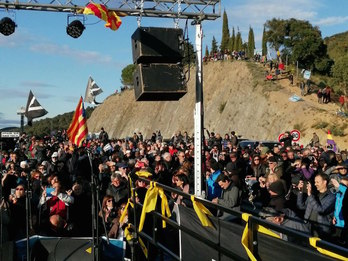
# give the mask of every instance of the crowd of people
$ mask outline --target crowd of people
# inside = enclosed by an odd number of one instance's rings
[[[26,194],[30,200],[30,234],[36,234],[52,236],[91,236],[91,179],[96,183],[100,198],[99,223],[103,232],[103,222],[109,237],[123,239],[128,220],[125,208],[130,196],[130,185],[132,181],[136,188],[136,202],[143,202],[148,185],[136,177],[143,177],[177,189],[192,194],[194,178],[194,147],[193,138],[186,133],[178,132],[166,141],[158,130],[149,139],[145,139],[141,133],[134,133],[132,137],[124,139],[111,139],[103,128],[98,137],[87,140],[82,147],[77,148],[68,140],[64,131],[52,136],[41,138],[28,136],[24,133],[17,141],[15,148],[1,151],[2,193],[3,241],[20,239],[26,236]],[[347,151],[334,152],[329,144],[321,144],[317,135],[310,145],[303,147],[293,143],[291,135],[284,135],[281,146],[277,144],[271,148],[262,145],[240,148],[238,137],[234,131],[223,136],[217,133],[207,131],[204,141],[202,172],[202,189],[205,193],[207,200],[231,209],[251,212],[267,219],[272,222],[307,233],[347,247],[347,233],[348,211],[346,190],[348,185],[348,166]],[[193,202],[175,193],[168,193],[169,205],[179,204],[191,208]],[[233,215],[216,211],[215,215],[224,220],[233,220]]]

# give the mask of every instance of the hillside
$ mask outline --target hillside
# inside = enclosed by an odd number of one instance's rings
[[[330,57],[334,60],[348,54],[348,31],[343,33],[342,33],[331,36],[324,39],[324,41],[327,45],[327,50]]]
[[[256,64],[240,61],[232,62],[212,62],[204,66],[204,109],[205,113],[204,120],[205,127],[222,135],[233,130],[245,138],[265,140],[276,140],[279,134],[287,130],[300,129],[302,136],[300,143],[307,145],[315,130],[323,143],[326,139],[325,131],[333,126],[348,134],[346,129],[348,121],[335,115],[338,106],[334,104],[318,104],[315,94],[305,96],[303,101],[297,102],[288,101],[292,94],[300,95],[299,88],[294,86],[290,86],[288,80],[282,80],[275,82],[264,82],[263,68]],[[88,121],[89,131],[98,133],[102,125],[111,137],[123,137],[130,136],[135,132],[141,131],[148,139],[152,132],[159,129],[165,138],[170,138],[177,130],[186,131],[191,135],[194,130],[194,123],[193,118],[195,95],[195,75],[193,70],[188,86],[188,93],[179,101],[173,102],[135,102],[133,90],[126,90],[119,94],[115,94],[107,98],[104,103],[95,109]],[[342,148],[346,148],[348,137],[334,137],[336,142]]]

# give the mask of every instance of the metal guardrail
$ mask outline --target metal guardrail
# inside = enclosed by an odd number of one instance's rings
[[[251,231],[250,236],[250,242],[252,242],[251,250],[254,256],[258,256],[258,227],[262,226],[272,231],[275,231],[295,238],[300,242],[308,242],[308,246],[307,250],[311,250],[317,253],[315,248],[312,248],[309,243],[310,236],[304,233],[274,224],[260,218],[251,215],[248,220],[248,226]],[[160,223],[155,220],[164,220],[172,227],[179,230],[179,229],[205,244],[216,249],[223,254],[235,260],[245,260],[245,258],[238,256],[229,249],[227,249],[209,239],[203,237],[196,232],[187,227],[181,226],[176,222],[166,217],[162,216],[162,214],[156,211],[151,213],[154,220],[154,224]],[[348,249],[331,243],[324,240],[319,240],[317,243],[317,247],[321,248],[344,257],[348,257]],[[172,252],[156,240],[156,234],[157,228],[154,227],[152,237],[144,232],[138,233],[142,236],[149,242],[168,254],[176,260],[180,260],[180,258],[177,254]],[[210,201],[200,198],[195,197],[195,201],[201,202],[203,204],[207,207],[226,212],[238,218],[241,218],[243,213],[215,204]],[[156,186],[161,188],[166,192],[172,192],[182,196],[185,198],[190,199],[191,195],[171,187],[166,186],[156,182]],[[139,177],[139,179],[149,184],[150,181]],[[142,205],[138,203],[138,205],[142,207]]]

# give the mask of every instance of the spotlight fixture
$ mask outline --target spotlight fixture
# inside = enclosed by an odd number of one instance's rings
[[[66,29],[67,34],[73,38],[79,38],[82,34],[85,28],[85,27],[81,21],[79,20],[75,20],[68,24],[68,25]]]
[[[16,24],[15,23],[12,19],[8,17],[5,17],[0,20],[0,33],[1,33],[6,36],[8,36],[14,33],[15,31]]]

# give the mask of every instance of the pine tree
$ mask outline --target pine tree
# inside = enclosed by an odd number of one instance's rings
[[[234,40],[234,50],[238,52],[239,51],[238,46],[238,41],[239,29],[237,26],[237,33]]]
[[[250,26],[249,30],[248,41],[248,50],[247,48],[248,57],[251,58],[254,56],[255,44],[254,33],[252,28]]]
[[[232,34],[231,36],[229,45],[230,51],[234,51],[235,49],[235,31],[233,26],[232,29]]]
[[[241,32],[240,34],[239,29],[235,39],[235,50],[237,51],[241,51],[242,49],[243,42],[242,41]]]
[[[205,54],[205,58],[208,59],[209,55],[209,52],[208,47],[206,44]]]
[[[267,43],[266,34],[265,27],[264,27],[262,39],[262,54],[263,56],[267,56],[267,51],[268,53],[267,47]]]
[[[221,42],[220,49],[223,53],[227,48],[228,50],[228,45],[230,36],[229,32],[228,23],[228,18],[225,10],[224,9],[223,18],[222,33],[222,37]]]
[[[211,54],[213,57],[214,53],[218,52],[217,42],[214,36],[213,35],[211,50]]]

